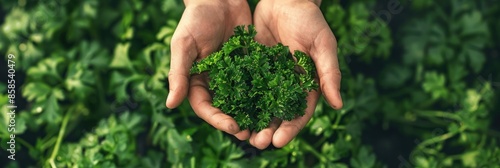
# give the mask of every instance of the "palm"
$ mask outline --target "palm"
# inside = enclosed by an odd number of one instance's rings
[[[251,19],[250,12],[236,12],[231,9],[222,10],[223,8],[216,4],[208,4],[206,5],[196,5],[187,7],[183,14],[172,40],[172,53],[173,57],[180,55],[186,55],[191,60],[204,58],[217,49],[218,49],[221,44],[231,36],[234,28],[238,25],[251,23]],[[229,15],[226,13],[232,13]]]

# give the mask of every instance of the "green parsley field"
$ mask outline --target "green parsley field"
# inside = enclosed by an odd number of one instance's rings
[[[312,119],[293,141],[283,148],[270,147],[262,151],[214,128],[195,115],[187,101],[175,109],[165,108],[165,101],[168,91],[168,73],[170,69],[170,41],[184,9],[182,0],[134,0],[112,1],[86,0],[82,1],[54,0],[29,1],[25,0],[0,0],[0,140],[0,167],[101,167],[105,168],[140,167],[148,168],[179,167],[313,167],[317,168],[344,167],[362,168],[381,167],[500,167],[500,32],[500,6],[493,0],[478,1],[452,0],[439,1],[425,0],[376,0],[323,1],[321,9],[338,42],[338,57],[342,75],[342,96],[345,106],[340,110],[334,110],[321,98]],[[9,87],[9,54],[14,55],[15,67],[15,126],[11,126]],[[248,0],[252,9],[259,0]],[[11,151],[15,151],[15,160],[10,159]],[[15,139],[15,148],[8,142]]]

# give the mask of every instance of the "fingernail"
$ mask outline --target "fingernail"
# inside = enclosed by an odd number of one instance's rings
[[[169,103],[171,100],[170,101],[171,97],[171,93],[170,92],[167,96],[166,101],[168,105]],[[167,106],[167,108],[171,108],[169,107]]]

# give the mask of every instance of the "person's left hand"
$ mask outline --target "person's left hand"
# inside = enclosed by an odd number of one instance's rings
[[[323,93],[327,101],[333,108],[338,109],[342,108],[342,100],[340,94],[340,85],[341,75],[337,59],[337,43],[333,33],[324,18],[319,8],[319,2],[315,3],[307,0],[261,0],[256,7],[253,20],[257,32],[256,39],[259,42],[269,46],[279,43],[289,46],[290,51],[298,50],[302,51],[311,56],[316,66],[319,79],[320,92]],[[259,132],[253,132],[250,137],[250,143],[254,146],[260,149],[264,149],[272,143],[275,147],[282,147],[289,143],[308,122],[313,113],[320,94],[316,91],[313,91],[308,94],[305,115],[297,118],[291,121],[279,121],[271,123],[269,127]]]

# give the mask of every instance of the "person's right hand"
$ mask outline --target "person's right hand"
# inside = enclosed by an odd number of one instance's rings
[[[207,79],[206,75],[195,75],[191,77],[189,73],[193,62],[203,58],[220,48],[223,42],[227,41],[233,33],[235,27],[239,25],[250,25],[252,22],[250,9],[246,0],[185,0],[184,2],[186,7],[181,19],[173,35],[171,43],[171,56],[170,71],[168,76],[169,84],[169,94],[166,101],[167,108],[175,108],[180,104],[189,92],[188,99],[193,109],[198,116],[213,126],[218,129],[234,135],[241,140],[248,139],[250,135],[248,131],[240,132],[239,128],[235,120],[218,109],[212,106],[212,98],[209,93]]]

